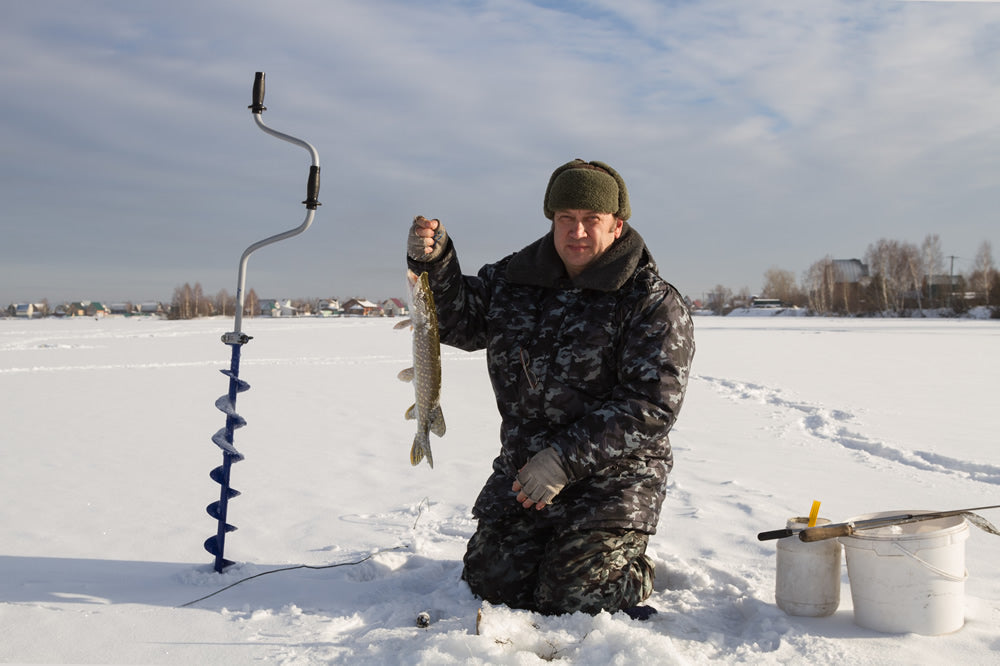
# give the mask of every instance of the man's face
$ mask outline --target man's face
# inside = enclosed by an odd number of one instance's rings
[[[576,277],[594,260],[606,251],[621,234],[623,227],[623,221],[612,214],[578,209],[563,209],[555,212],[553,226],[555,247],[570,277]]]

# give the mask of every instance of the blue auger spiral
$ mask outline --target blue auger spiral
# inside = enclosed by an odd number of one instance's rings
[[[300,226],[264,239],[247,247],[240,260],[236,298],[234,331],[223,335],[222,342],[230,346],[232,350],[230,369],[220,371],[229,377],[229,389],[227,394],[220,397],[215,404],[217,408],[226,414],[226,426],[213,435],[212,440],[223,451],[223,464],[211,471],[210,477],[221,485],[220,499],[207,507],[208,514],[218,521],[217,534],[205,540],[204,548],[215,557],[215,571],[220,573],[233,562],[224,558],[225,534],[237,529],[227,522],[228,500],[241,494],[230,486],[231,465],[245,458],[235,449],[233,436],[235,430],[246,425],[246,421],[236,412],[236,395],[249,389],[249,384],[239,378],[239,368],[241,349],[252,337],[243,334],[241,328],[245,302],[244,292],[247,262],[251,254],[262,247],[302,233],[311,225],[317,207],[321,205],[318,200],[320,177],[319,156],[314,147],[306,142],[274,130],[264,124],[260,115],[267,108],[263,106],[264,90],[264,72],[257,72],[253,87],[253,103],[249,106],[255,122],[262,131],[275,137],[304,148],[310,153],[312,160],[308,177],[306,200],[302,202],[307,210],[305,218]]]
[[[219,397],[215,404],[218,409],[226,414],[226,425],[212,436],[212,441],[223,450],[223,464],[213,469],[210,474],[211,478],[221,485],[220,499],[207,506],[207,513],[218,521],[218,533],[206,540],[204,544],[205,549],[216,557],[214,569],[220,573],[233,562],[223,557],[225,538],[225,534],[238,529],[227,522],[228,500],[237,496],[241,493],[230,486],[230,475],[231,465],[245,457],[237,451],[234,445],[234,431],[246,425],[246,420],[236,412],[236,395],[249,389],[249,384],[239,378],[239,364],[242,344],[249,340],[249,336],[244,336],[244,340],[228,343],[232,348],[232,358],[230,368],[221,372],[230,378],[228,393]]]

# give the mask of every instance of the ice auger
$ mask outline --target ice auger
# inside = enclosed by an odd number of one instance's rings
[[[238,273],[234,330],[222,336],[222,342],[232,348],[230,367],[220,371],[229,378],[229,391],[215,402],[216,407],[226,415],[226,425],[212,436],[212,441],[223,451],[223,464],[211,471],[210,477],[221,485],[220,499],[207,507],[207,513],[218,521],[217,533],[205,541],[204,548],[215,557],[214,570],[220,573],[233,562],[223,557],[226,533],[233,531],[237,528],[227,522],[228,501],[241,493],[230,486],[231,465],[245,458],[234,446],[234,431],[245,425],[246,421],[236,411],[237,395],[249,389],[249,384],[239,378],[239,368],[242,346],[253,339],[242,332],[242,320],[245,298],[246,269],[249,257],[255,251],[267,245],[301,234],[311,225],[319,202],[320,166],[318,152],[311,144],[274,130],[266,126],[261,119],[265,86],[263,72],[256,72],[250,109],[257,126],[266,133],[288,142],[305,148],[310,154],[312,162],[308,176],[306,200],[302,202],[307,210],[305,219],[300,226],[264,239],[249,246],[241,256]]]

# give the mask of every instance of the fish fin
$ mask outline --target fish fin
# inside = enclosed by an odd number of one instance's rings
[[[415,375],[415,371],[413,367],[410,367],[400,371],[397,376],[399,380],[406,382],[413,382]]]
[[[404,416],[406,420],[416,420],[416,404],[412,404],[406,411]]]
[[[393,330],[398,330],[409,327],[412,327],[412,320],[408,319],[404,319],[393,326]]]
[[[414,438],[410,453],[410,459],[411,465],[416,466],[426,457],[429,465],[433,469],[433,461],[428,434],[425,432],[417,432]]]
[[[440,437],[444,437],[446,430],[446,426],[441,407],[437,406],[431,411],[430,429],[434,434]]]

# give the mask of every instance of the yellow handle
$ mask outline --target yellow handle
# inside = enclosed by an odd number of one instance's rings
[[[815,527],[820,507],[820,501],[814,500],[809,514],[808,527]]]

